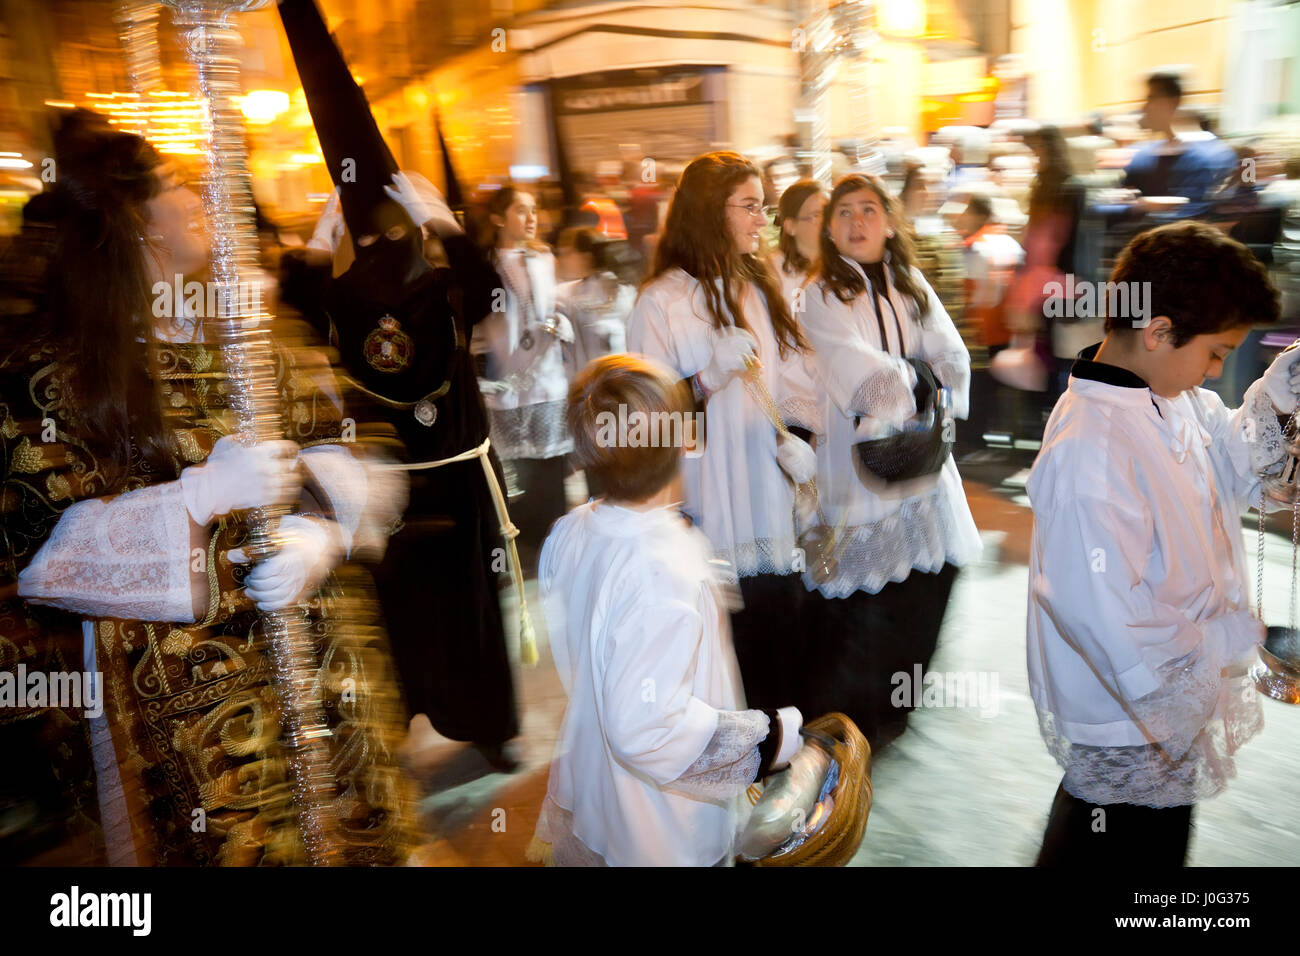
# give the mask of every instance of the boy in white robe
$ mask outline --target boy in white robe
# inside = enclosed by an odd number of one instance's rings
[[[1277,416],[1295,411],[1299,351],[1284,352],[1246,393],[1242,407],[1232,412],[1201,381],[1219,375],[1224,358],[1256,324],[1278,321],[1277,294],[1247,248],[1200,222],[1183,222],[1142,233],[1122,252],[1110,279],[1144,307],[1107,317],[1105,341],[1079,354],[1066,391],[1055,407],[1027,487],[1035,515],[1030,564],[1028,659],[1031,692],[1049,750],[1065,770],[1044,837],[1038,865],[1183,865],[1195,802],[1220,794],[1234,773],[1232,754],[1263,725],[1256,693],[1247,673],[1265,629],[1249,606],[1250,589],[1240,530],[1240,513],[1260,500],[1259,473],[1278,470],[1285,453]]]
[[[719,600],[706,539],[681,519],[673,501],[681,451],[690,441],[690,399],[673,374],[645,359],[624,354],[597,359],[573,382],[567,414],[578,462],[598,479],[607,494],[559,519],[545,543],[540,561],[539,584],[554,662],[569,697],[531,857],[565,865],[713,865],[730,863],[739,816],[738,797],[760,774],[783,767],[799,747],[802,718],[794,707],[773,711],[746,710],[727,618]]]

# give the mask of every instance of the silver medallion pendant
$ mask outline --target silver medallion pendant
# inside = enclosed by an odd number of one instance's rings
[[[426,427],[432,426],[437,421],[437,409],[433,402],[426,399],[422,399],[414,405],[414,416],[419,423]]]
[[[524,350],[532,350],[534,343],[534,341],[531,329],[525,329],[520,338],[519,343],[520,347]]]

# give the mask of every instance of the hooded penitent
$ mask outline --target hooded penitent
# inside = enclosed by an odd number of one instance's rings
[[[339,191],[343,215],[355,252],[355,262],[333,283],[328,310],[333,328],[332,335],[350,372],[369,390],[394,401],[417,402],[446,382],[456,339],[455,325],[444,294],[424,256],[421,228],[385,190],[399,169],[376,124],[363,91],[355,81],[313,0],[286,0],[278,6],[329,172]]]

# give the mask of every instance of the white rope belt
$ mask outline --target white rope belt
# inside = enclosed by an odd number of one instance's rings
[[[530,617],[525,596],[523,575],[515,540],[520,532],[510,519],[506,499],[489,458],[490,436],[478,446],[446,459],[425,462],[394,464],[386,467],[406,471],[421,471],[478,458],[483,469],[492,497],[511,568],[520,606],[520,651],[522,663],[528,666],[536,665],[538,658],[534,629]]]

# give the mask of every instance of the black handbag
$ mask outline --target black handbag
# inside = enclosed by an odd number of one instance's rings
[[[909,357],[908,362],[916,371],[917,381],[914,391],[918,412],[898,433],[853,444],[854,464],[860,479],[868,485],[884,482],[888,484],[910,480],[938,472],[950,456],[954,437],[949,393],[938,381],[927,362]]]

